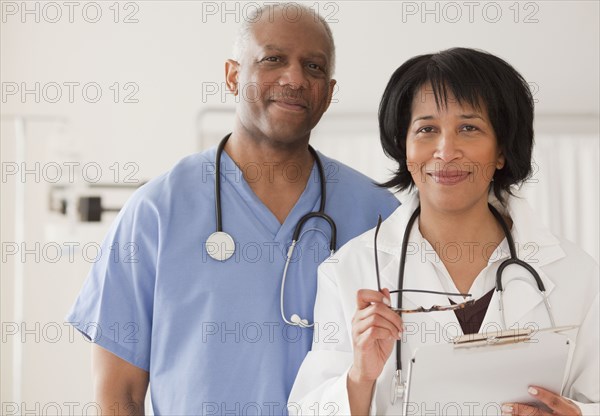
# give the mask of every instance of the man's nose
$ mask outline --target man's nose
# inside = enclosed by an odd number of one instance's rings
[[[449,162],[456,159],[460,158],[462,156],[462,152],[457,135],[455,133],[446,131],[447,132],[442,132],[438,138],[437,144],[434,156],[444,161],[445,162]]]
[[[279,84],[288,88],[296,90],[297,89],[308,88],[309,86],[308,80],[305,73],[303,65],[300,63],[289,63],[283,70],[279,78]]]

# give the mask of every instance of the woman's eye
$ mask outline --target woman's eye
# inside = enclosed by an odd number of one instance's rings
[[[434,130],[434,128],[430,126],[424,126],[426,127],[422,127],[417,130],[417,133],[432,133]]]
[[[462,130],[465,131],[469,132],[473,132],[478,130],[477,127],[470,125],[464,125],[466,126],[462,126]]]

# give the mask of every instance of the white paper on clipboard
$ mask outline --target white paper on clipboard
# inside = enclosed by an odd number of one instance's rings
[[[442,344],[422,347],[415,350],[409,365],[404,410],[404,416],[427,414],[445,415],[500,415],[501,404],[509,402],[529,403],[533,401],[526,391],[530,385],[536,385],[557,392],[561,391],[572,342],[562,331],[575,327],[544,330],[541,330],[524,337],[522,333],[502,337],[506,332],[492,334],[488,333],[483,341],[467,342],[463,344]]]

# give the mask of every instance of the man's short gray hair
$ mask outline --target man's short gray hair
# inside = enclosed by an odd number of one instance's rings
[[[323,26],[326,32],[330,49],[330,61],[327,75],[331,78],[335,71],[335,45],[332,32],[330,27],[326,20],[314,10],[305,5],[291,2],[289,3],[284,3],[266,4],[260,7],[254,9],[247,15],[243,17],[241,25],[236,36],[233,48],[233,57],[236,61],[240,61],[243,51],[246,49],[248,40],[251,34],[253,24],[258,22],[262,18],[263,13],[267,13],[269,19],[273,19],[275,8],[282,7],[285,9],[281,12],[287,14],[287,10],[292,7],[296,9],[292,12],[289,12],[291,21],[299,20],[300,16],[305,13],[313,15]]]

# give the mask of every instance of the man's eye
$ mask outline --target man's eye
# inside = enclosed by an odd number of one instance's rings
[[[277,62],[281,59],[277,56],[270,56],[262,59],[262,61],[273,62]]]
[[[320,66],[320,65],[313,63],[309,63],[308,66],[311,70],[322,71],[324,71],[323,67]]]

